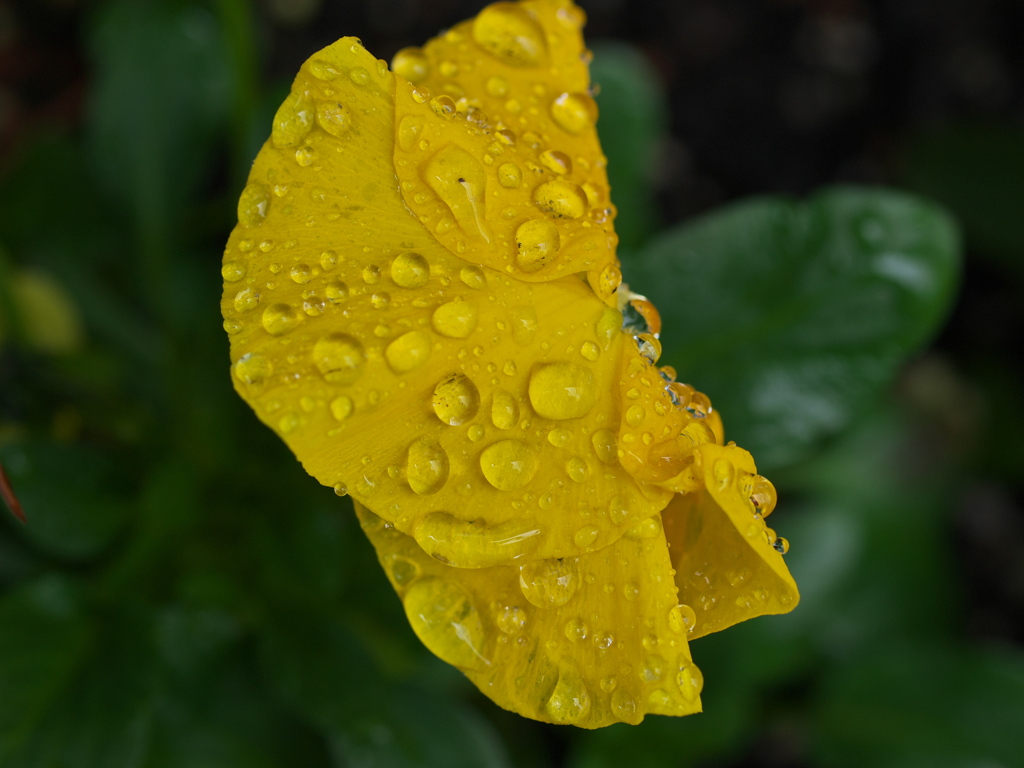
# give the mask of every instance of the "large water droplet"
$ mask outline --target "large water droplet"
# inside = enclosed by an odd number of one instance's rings
[[[432,400],[432,406],[435,413],[441,421],[452,426],[459,426],[474,417],[479,407],[480,398],[478,389],[472,381],[464,375],[459,373],[452,373],[440,381],[435,387]]]
[[[571,182],[559,179],[540,184],[533,192],[533,201],[539,208],[555,218],[567,218],[572,219],[579,218],[584,215],[587,209],[587,202],[585,194],[579,186]]]
[[[569,557],[534,561],[524,564],[520,569],[520,586],[524,595],[530,603],[541,608],[552,608],[565,605],[575,594],[579,581],[579,573],[578,558]]]
[[[241,193],[237,209],[238,219],[241,224],[252,227],[262,225],[268,212],[270,203],[270,192],[264,185],[254,182],[247,185]]]
[[[439,561],[460,568],[481,568],[507,564],[529,554],[538,546],[540,530],[514,518],[500,524],[490,525],[482,520],[466,521],[446,512],[436,511],[421,517],[414,526],[412,534],[423,551]]]
[[[420,253],[408,252],[400,255],[393,260],[391,267],[391,275],[396,284],[405,288],[418,288],[424,286],[429,280],[430,272],[427,260]]]
[[[417,84],[427,79],[430,74],[430,67],[428,59],[421,48],[413,47],[407,47],[397,52],[393,58],[391,64],[392,71],[412,83]]]
[[[273,372],[273,367],[269,359],[255,353],[247,353],[236,362],[234,367],[235,373],[239,380],[247,384],[253,385],[262,383]]]
[[[514,490],[526,486],[532,479],[538,468],[538,457],[527,444],[519,440],[511,439],[497,442],[482,451],[480,457],[480,465],[485,477],[491,485],[500,490]]]
[[[669,625],[672,630],[678,633],[685,634],[689,634],[694,630],[696,623],[696,614],[693,608],[684,604],[680,604],[671,609],[669,616]]]
[[[460,269],[460,278],[465,285],[473,289],[482,289],[486,284],[486,279],[483,270],[478,267],[472,266]]]
[[[495,389],[492,398],[491,418],[494,425],[499,429],[506,430],[515,426],[519,419],[519,405],[514,396],[502,389]]]
[[[597,105],[589,95],[581,93],[562,93],[552,103],[550,111],[553,119],[560,127],[569,133],[577,134],[594,125],[597,118]]]
[[[353,401],[347,396],[342,395],[332,400],[330,404],[330,410],[334,418],[338,421],[344,421],[351,415],[354,409]]]
[[[353,337],[346,334],[337,333],[324,336],[315,343],[312,356],[314,364],[328,382],[338,384],[351,384],[364,372],[365,354],[361,343]]]
[[[394,339],[385,350],[385,357],[388,364],[395,373],[405,373],[413,370],[424,364],[430,356],[431,348],[431,341],[428,335],[421,331],[410,331]]]
[[[690,661],[684,661],[679,670],[677,676],[676,681],[683,696],[688,702],[694,702],[699,696],[703,687],[703,675],[697,666]]]
[[[597,526],[593,525],[588,525],[579,529],[574,536],[574,543],[581,549],[585,549],[591,546],[597,539],[600,532]]]
[[[551,419],[568,419],[581,418],[591,411],[595,404],[597,395],[593,374],[589,368],[571,363],[553,363],[536,366],[531,373],[528,390],[531,403],[538,415]]]
[[[226,262],[222,265],[222,278],[227,282],[236,282],[245,277],[247,271],[245,265],[239,262],[230,261]]]
[[[300,144],[313,125],[314,113],[313,103],[308,93],[293,91],[286,98],[276,112],[272,126],[271,139],[274,146],[280,149],[294,147]]]
[[[588,468],[585,460],[577,456],[569,458],[565,466],[567,474],[575,482],[581,483],[586,479],[588,472]]]
[[[560,673],[558,682],[545,706],[546,711],[555,722],[567,724],[580,723],[590,712],[590,698],[585,683],[576,671],[564,670]]]
[[[454,582],[437,578],[419,579],[411,585],[405,595],[403,603],[410,624],[419,638],[430,650],[447,663],[465,669],[479,669],[488,665],[482,654],[484,639],[484,631],[479,615],[468,594]]]
[[[545,57],[545,40],[543,31],[529,15],[515,3],[503,2],[493,4],[482,10],[473,22],[473,39],[482,48],[501,62],[513,67],[527,67],[539,65]]]
[[[477,235],[490,242],[490,231],[485,222],[486,186],[486,175],[483,167],[470,153],[453,143],[441,149],[431,157],[423,169],[423,177],[426,182],[449,208],[462,230],[471,235]]]
[[[421,438],[410,445],[408,452],[406,478],[412,490],[416,493],[422,495],[433,494],[440,490],[448,479],[449,473],[449,460],[447,454],[438,442],[429,438]]]
[[[567,622],[564,630],[566,636],[570,641],[575,642],[586,639],[589,630],[583,620],[578,617],[574,617]]]
[[[522,224],[516,229],[517,263],[524,272],[534,272],[539,270],[549,263],[555,256],[560,246],[560,238],[556,226],[550,221],[543,219],[531,219]]]
[[[478,317],[475,305],[460,298],[440,305],[432,315],[432,326],[437,333],[452,338],[467,338],[476,327]]]
[[[502,187],[512,189],[520,187],[522,179],[521,169],[517,164],[509,162],[501,165],[498,169],[498,180]]]
[[[595,453],[602,462],[608,464],[613,464],[617,462],[617,443],[615,433],[607,429],[596,430],[591,439]]]
[[[349,132],[352,125],[352,114],[342,103],[335,101],[321,101],[317,107],[317,122],[324,131],[335,137],[340,137]]]
[[[233,303],[235,310],[239,312],[247,312],[252,310],[260,303],[260,294],[250,287],[248,287],[239,291],[234,298]]]
[[[562,152],[554,150],[547,150],[541,153],[539,157],[541,164],[556,174],[563,175],[571,173],[572,167],[572,162],[568,155]]]
[[[262,323],[266,331],[272,335],[279,336],[290,332],[299,324],[301,316],[288,304],[277,303],[267,307],[264,311],[262,317]]]

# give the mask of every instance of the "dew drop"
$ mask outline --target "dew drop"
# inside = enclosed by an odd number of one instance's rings
[[[542,210],[555,218],[563,218],[574,219],[582,217],[587,211],[587,202],[585,194],[579,186],[571,182],[559,179],[540,184],[533,192],[533,202]]]
[[[419,638],[430,650],[447,663],[463,669],[477,669],[487,666],[488,662],[481,654],[484,640],[484,631],[479,615],[468,594],[454,582],[438,578],[424,578],[416,581],[410,586],[404,597],[403,603],[410,624]]]
[[[351,384],[364,372],[365,354],[361,343],[353,337],[346,334],[337,333],[325,336],[318,340],[314,346],[312,355],[314,364],[328,382],[338,384]]]
[[[356,85],[364,85],[370,82],[370,74],[364,67],[353,67],[350,71],[350,78]]]
[[[303,263],[293,266],[290,271],[290,275],[293,281],[298,284],[304,284],[309,282],[312,277],[312,270],[308,264]]]
[[[478,319],[477,309],[473,303],[458,299],[440,305],[434,312],[431,319],[432,326],[436,332],[444,336],[454,338],[467,338],[476,327]]]
[[[677,674],[676,681],[683,696],[688,702],[695,702],[701,693],[703,686],[703,675],[696,665],[688,661],[682,665]]]
[[[646,412],[643,406],[638,404],[634,404],[627,409],[626,414],[626,421],[628,425],[635,428],[640,426],[646,417]]]
[[[293,147],[299,144],[313,126],[314,112],[313,102],[308,93],[293,91],[286,98],[277,110],[273,122],[271,134],[271,139],[274,146],[280,149]]]
[[[498,428],[504,430],[510,429],[518,423],[520,411],[517,400],[509,393],[502,389],[495,389],[492,398],[492,406],[491,413],[492,423]]]
[[[329,407],[333,417],[340,422],[346,420],[352,413],[354,409],[353,401],[350,397],[342,395],[332,400]]]
[[[312,165],[315,161],[317,156],[315,150],[307,145],[296,150],[294,154],[294,159],[299,166],[306,167]]]
[[[478,410],[480,401],[479,391],[473,382],[463,374],[457,373],[452,373],[440,381],[436,386],[433,393],[432,406],[435,413],[441,421],[452,426],[459,426],[475,416]]]
[[[491,485],[500,490],[516,490],[529,484],[538,468],[538,460],[536,455],[528,445],[520,440],[508,439],[493,444],[482,451],[480,457],[480,465],[485,477]]]
[[[564,175],[572,172],[572,163],[570,158],[563,152],[552,150],[546,150],[540,154],[539,159],[542,165],[556,174]]]
[[[328,300],[333,304],[337,304],[341,303],[348,297],[349,293],[348,286],[342,281],[336,280],[329,282],[325,288],[325,294]]]
[[[510,189],[518,188],[522,180],[522,175],[520,167],[516,163],[507,162],[498,167],[498,180],[502,187]]]
[[[385,358],[390,368],[396,373],[400,374],[409,372],[423,365],[429,357],[431,352],[431,341],[428,335],[421,331],[410,331],[394,339],[385,349]]]
[[[594,432],[591,439],[594,450],[599,460],[606,464],[614,464],[618,461],[617,450],[617,442],[615,433],[607,429],[601,429]]]
[[[577,134],[590,127],[594,124],[597,118],[597,106],[593,99],[588,95],[580,93],[563,93],[553,101],[550,109],[552,118],[562,129],[571,134]]]
[[[564,447],[571,437],[571,432],[566,429],[556,427],[549,431],[547,437],[549,443],[556,447]]]
[[[337,252],[333,250],[326,250],[322,252],[319,262],[324,271],[331,271],[336,268],[339,258]]]
[[[597,394],[592,371],[587,367],[565,362],[537,365],[531,373],[528,390],[530,401],[536,413],[542,417],[558,420],[581,418],[590,412],[596,403]]]
[[[516,230],[517,264],[524,272],[535,272],[547,265],[555,256],[560,246],[560,238],[556,226],[550,221],[543,219],[531,219],[520,225]]]
[[[483,9],[473,21],[472,35],[475,42],[485,51],[506,65],[514,67],[530,67],[539,65],[545,57],[545,41],[544,34],[538,24],[517,5],[510,3],[496,3]]]
[[[347,484],[339,482],[332,487],[336,495],[342,497],[347,496],[348,492]]]
[[[578,617],[575,617],[566,623],[564,631],[566,636],[570,641],[575,642],[586,639],[588,632],[586,624]]]
[[[406,472],[406,478],[412,490],[419,495],[434,494],[443,487],[449,477],[449,460],[447,454],[438,442],[429,438],[422,438],[409,445]]]
[[[630,693],[624,688],[619,688],[613,692],[611,699],[612,710],[616,717],[623,722],[634,723],[638,722],[638,709],[636,701]]]
[[[499,629],[504,633],[511,636],[518,636],[524,631],[527,620],[527,615],[526,611],[518,606],[503,606],[497,611],[496,618],[496,622]]]
[[[391,576],[399,587],[405,587],[414,581],[420,574],[420,566],[412,560],[396,554],[390,564],[390,568]]]
[[[526,305],[513,308],[510,313],[513,338],[516,343],[522,346],[526,346],[532,343],[535,338],[538,328],[538,317],[534,306]]]
[[[597,360],[600,354],[600,349],[596,343],[592,341],[586,341],[581,345],[580,352],[581,356],[587,360],[593,362]]]
[[[245,277],[246,273],[246,269],[245,265],[239,262],[230,261],[232,262],[225,262],[222,267],[222,278],[227,282],[237,282]]]
[[[412,83],[417,84],[427,79],[430,74],[430,67],[428,59],[421,48],[413,47],[407,47],[397,52],[393,58],[391,64],[392,71]]]
[[[286,334],[293,330],[300,323],[300,316],[289,304],[277,303],[267,307],[264,311],[262,317],[262,323],[266,331],[272,335],[278,336]]]
[[[520,566],[520,586],[524,595],[531,604],[541,608],[551,608],[563,606],[572,598],[576,591],[579,582],[578,559],[574,557],[532,561]]]
[[[475,289],[480,289],[485,287],[486,281],[483,270],[478,267],[472,266],[460,269],[460,278],[463,283],[470,288]]]
[[[574,482],[581,483],[586,479],[588,472],[588,468],[586,463],[581,457],[572,457],[567,461],[565,466],[567,474]]]
[[[426,285],[429,280],[430,271],[428,262],[420,253],[408,252],[400,255],[394,259],[391,265],[391,276],[396,284],[404,288],[418,288]]]
[[[577,547],[584,549],[588,548],[597,540],[599,533],[599,529],[594,525],[589,525],[583,527],[576,532],[574,536],[574,541]]]
[[[321,101],[317,107],[317,122],[321,129],[333,136],[340,137],[347,133],[351,130],[352,118],[350,111],[343,105],[336,101]]]
[[[675,632],[682,634],[688,634],[693,632],[696,624],[696,614],[693,608],[684,604],[680,604],[671,609],[669,616],[669,626]]]
[[[250,385],[260,384],[271,375],[273,368],[271,361],[259,354],[247,353],[236,362],[234,368],[237,378],[243,382]]]
[[[492,76],[487,81],[485,87],[488,94],[496,98],[503,98],[508,95],[509,87],[508,81],[499,76]]]
[[[753,479],[750,500],[759,514],[764,518],[768,517],[775,508],[777,500],[776,490],[771,482],[762,476],[758,475]]]
[[[237,210],[239,222],[243,225],[253,227],[262,225],[267,215],[270,203],[270,193],[264,185],[257,183],[250,183],[243,190],[240,196]]]

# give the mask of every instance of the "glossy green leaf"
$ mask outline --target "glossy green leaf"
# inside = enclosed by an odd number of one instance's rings
[[[509,761],[489,725],[448,696],[430,694],[410,686],[397,687],[384,680],[359,642],[341,623],[334,620],[293,614],[276,618],[263,651],[265,669],[286,700],[318,726],[330,746],[337,766],[434,768],[503,768]]]
[[[947,313],[955,289],[959,263],[957,227],[940,207],[910,195],[889,190],[843,187],[826,190],[801,203],[774,197],[745,201],[670,230],[646,247],[635,263],[626,265],[628,281],[651,298],[662,312],[665,353],[661,361],[676,367],[682,380],[695,384],[723,412],[727,436],[755,454],[759,468],[770,470],[810,455],[824,439],[837,435],[869,407],[909,355],[931,337]]]
[[[1021,764],[1020,724],[1024,721],[1024,658],[1019,653],[990,651],[951,646],[917,644],[906,648],[889,645],[832,668],[817,708],[816,764],[828,768],[859,768],[868,765],[884,768],[968,768],[972,766],[1013,766]]]
[[[632,252],[654,232],[659,223],[653,188],[653,180],[659,153],[666,138],[668,121],[663,90],[658,72],[644,53],[631,45],[612,41],[599,41],[592,46],[594,56],[591,66],[591,78],[597,90],[596,98],[600,111],[599,128],[602,148],[608,159],[608,174],[612,192],[612,199],[618,211],[615,224],[620,250]]]
[[[123,482],[110,457],[99,451],[77,445],[35,440],[0,445],[0,456],[28,519],[21,532],[45,552],[74,560],[85,560],[96,556],[106,549],[122,529],[128,517],[129,509],[127,502],[114,493],[119,483]]]
[[[138,768],[143,765],[148,749],[157,684],[157,665],[151,625],[144,614],[125,610],[87,620],[73,591],[63,579],[49,577],[5,598],[0,605],[0,764],[14,768]]]

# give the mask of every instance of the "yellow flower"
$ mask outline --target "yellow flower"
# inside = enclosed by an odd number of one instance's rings
[[[225,255],[223,308],[237,390],[319,481],[355,498],[358,514],[419,638],[439,657],[459,668],[496,703],[528,717],[589,728],[641,720],[645,713],[683,715],[700,710],[701,675],[691,658],[687,641],[754,616],[791,610],[798,595],[779,551],[786,547],[762,522],[775,504],[774,491],[742,449],[723,443],[721,421],[706,397],[658,366],[660,322],[654,307],[621,284],[604,158],[597,139],[580,9],[567,0],[497,3],[420,48],[399,52],[390,71],[351,37],[338,41],[305,62],[254,165]]]

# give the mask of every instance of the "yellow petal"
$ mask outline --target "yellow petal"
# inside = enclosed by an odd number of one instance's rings
[[[742,621],[762,615],[788,613],[798,604],[799,596],[796,585],[779,550],[788,547],[766,525],[761,513],[769,514],[774,506],[774,488],[758,474],[750,453],[736,447],[708,444],[697,449],[705,485],[699,491],[677,495],[663,512],[664,524],[671,551],[681,601],[693,607],[696,613],[696,625],[691,639],[719,631]]]
[[[263,420],[281,435],[313,476],[366,504],[443,560],[474,568],[518,559],[569,556],[603,547],[668,503],[670,491],[636,480],[617,460],[616,436],[621,410],[618,382],[623,361],[640,357],[632,338],[621,331],[621,319],[576,275],[531,284],[465,261],[446,250],[404,204],[391,167],[392,76],[351,38],[324,49],[305,64],[274,123],[274,133],[259,155],[239,206],[240,220],[225,254],[223,312],[231,336],[235,386]],[[326,112],[343,115],[342,129],[322,117]]]
[[[569,3],[533,0],[520,3],[497,3],[427,44],[423,50],[407,49],[394,59],[399,82],[396,89],[397,133],[395,160],[405,202],[450,251],[475,264],[485,265],[527,281],[546,281],[589,270],[607,298],[621,280],[614,254],[615,240],[605,165],[595,130],[597,111],[589,92],[589,76],[580,28],[583,13]]]
[[[504,708],[538,720],[595,728],[618,722],[640,723],[645,714],[683,715],[700,711],[701,672],[693,663],[686,641],[688,608],[677,603],[665,539],[658,514],[642,522],[617,541],[598,552],[557,560],[544,560],[472,570],[452,568],[426,555],[415,542],[358,504],[355,508],[417,635],[433,653],[462,670],[482,692]]]

